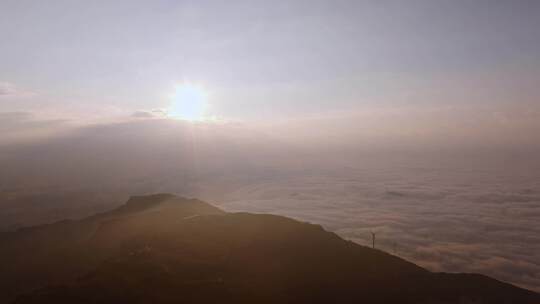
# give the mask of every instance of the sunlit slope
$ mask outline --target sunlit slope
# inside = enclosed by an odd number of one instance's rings
[[[540,298],[534,293],[479,275],[433,274],[413,264],[391,255],[346,241],[316,225],[303,223],[280,216],[240,213],[226,213],[204,202],[167,195],[156,195],[129,199],[127,204],[115,210],[79,221],[72,221],[37,227],[2,235],[2,267],[0,292],[6,301],[17,297],[16,303],[285,303],[458,303],[463,300],[480,300],[484,303],[538,303]]]

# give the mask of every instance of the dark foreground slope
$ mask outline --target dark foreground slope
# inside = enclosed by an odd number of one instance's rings
[[[79,221],[67,221],[0,235],[0,303],[11,301],[19,303],[381,303],[540,303],[540,295],[480,275],[431,273],[413,264],[391,255],[346,241],[318,226],[299,222],[284,217],[241,213],[226,213],[201,201],[185,199],[169,195],[156,195],[133,198],[120,208]]]

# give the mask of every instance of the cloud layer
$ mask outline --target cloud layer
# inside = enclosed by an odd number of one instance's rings
[[[540,186],[538,176],[497,171],[473,172],[465,169],[445,168],[376,168],[341,171],[337,174],[325,173],[295,175],[285,180],[276,180],[240,188],[227,196],[226,208],[232,210],[277,213],[320,224],[347,238],[366,245],[371,245],[371,231],[376,232],[378,248],[414,261],[434,271],[465,272],[478,272],[540,291],[540,229],[536,223],[540,218]]]
[[[297,128],[279,137],[278,130],[285,130],[282,126],[271,131],[236,123],[198,124],[139,116],[120,122],[68,128],[66,132],[23,143],[4,144],[0,154],[0,228],[5,229],[88,215],[111,208],[121,203],[130,195],[160,192],[169,192],[205,199],[227,209],[281,214],[320,224],[344,237],[366,245],[370,245],[370,231],[376,232],[378,248],[411,260],[434,271],[479,272],[532,289],[540,290],[540,231],[537,224],[540,218],[540,163],[537,154],[525,149],[521,154],[498,154],[491,150],[477,149],[476,153],[438,150],[425,144],[414,150],[391,149],[383,145],[373,145],[371,153],[362,145],[340,145],[331,140],[309,141]],[[48,126],[62,123],[37,120],[27,113],[4,114],[0,127],[4,130],[44,129]]]

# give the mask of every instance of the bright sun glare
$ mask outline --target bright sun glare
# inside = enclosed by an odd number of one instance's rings
[[[171,98],[171,103],[168,112],[169,117],[194,121],[203,119],[206,106],[207,94],[201,87],[189,84],[184,84],[176,86],[175,92]]]

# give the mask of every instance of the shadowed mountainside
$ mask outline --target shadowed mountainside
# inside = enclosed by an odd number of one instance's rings
[[[227,213],[199,200],[182,198],[167,194],[133,197],[124,205],[114,210],[77,221],[66,221],[0,234],[0,302],[31,303],[217,303],[337,303],[540,303],[540,295],[481,275],[433,273],[397,257],[344,240],[319,226],[300,222],[280,216],[242,213]]]

